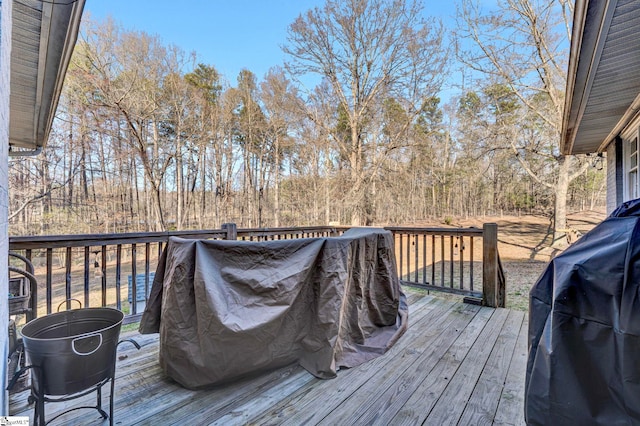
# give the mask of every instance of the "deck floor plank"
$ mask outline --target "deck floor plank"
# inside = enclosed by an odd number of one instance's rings
[[[510,425],[525,426],[524,415],[524,384],[526,371],[528,352],[528,321],[525,316],[518,338],[504,386],[494,421],[495,425]]]
[[[334,424],[375,425],[400,424],[472,424],[523,425],[524,385],[527,351],[527,321],[525,313],[472,306],[410,290],[406,292],[410,307],[409,330],[385,355],[354,368],[340,371],[335,379],[321,380],[314,377],[296,364],[203,390],[188,390],[165,376],[158,363],[158,334],[141,336],[135,332],[122,333],[121,339],[133,338],[143,346],[139,352],[130,344],[122,344],[117,350],[114,424],[125,425],[176,424],[263,425]],[[95,410],[75,410],[52,422],[52,426],[67,424],[81,425],[106,424]],[[45,404],[48,419],[69,408],[95,403],[95,393],[69,402]],[[33,416],[33,405],[28,405],[26,392],[10,394],[10,415]],[[108,411],[108,385],[103,390],[103,408]]]
[[[130,420],[129,424],[146,424],[151,419],[156,419],[165,424],[190,424],[183,421],[193,417],[213,420],[230,412],[243,401],[261,397],[265,393],[270,392],[272,388],[277,388],[291,380],[305,381],[313,379],[305,370],[295,364],[277,370],[205,390],[190,390],[182,387],[166,377],[162,381],[163,387],[169,391],[160,398],[153,398],[141,405],[142,410]],[[123,406],[123,415],[130,417],[131,409]]]
[[[466,405],[459,423],[465,425],[492,425],[506,378],[524,317],[524,312],[511,311],[500,333],[492,351],[469,400]]]
[[[410,313],[410,324],[414,324],[396,344],[390,350],[385,356],[374,359],[358,367],[340,372],[338,378],[326,381],[319,381],[309,389],[304,389],[300,394],[286,400],[286,404],[281,404],[274,408],[273,413],[277,412],[279,417],[283,419],[282,425],[316,424],[337,407],[349,396],[363,386],[368,386],[372,377],[384,370],[406,362],[407,357],[413,359],[418,355],[413,348],[413,344],[424,342],[428,339],[428,333],[434,333],[439,324],[445,321],[448,312],[453,309],[453,305],[440,299],[436,306],[419,319],[415,314],[412,321]],[[261,418],[252,420],[257,424],[271,424],[273,416],[270,412]],[[322,404],[317,403],[322,400]]]
[[[488,308],[482,308],[471,323],[467,326],[463,332],[415,390],[400,410],[389,420],[388,424],[413,426],[424,422],[427,416],[439,399],[465,358],[470,349],[492,318],[495,310]],[[381,415],[381,419],[386,417]]]
[[[278,386],[267,390],[236,409],[210,423],[212,425],[222,426],[243,425],[254,416],[256,412],[263,412],[271,408],[274,404],[278,402],[282,396],[292,394],[314,378],[306,372],[301,372],[301,374],[293,376],[282,382]]]
[[[496,309],[488,323],[467,353],[463,361],[448,382],[446,387],[433,408],[426,418],[429,424],[448,425],[456,425],[460,417],[491,352],[508,314],[509,310],[501,309]]]
[[[221,417],[226,416],[225,420],[234,424],[242,423],[243,419],[250,414],[243,415],[242,412],[255,414],[257,406],[253,400],[261,400],[259,393],[264,390],[264,386],[255,383],[248,388],[255,391],[244,395],[234,395],[232,401],[222,407],[220,405],[220,398],[206,398],[211,400],[202,402],[203,399],[197,400],[201,403],[193,402],[188,405],[181,406],[177,410],[172,407],[163,411],[163,413],[157,413],[158,417],[163,419],[163,421],[180,420],[188,423],[189,421],[196,422],[200,417],[204,416],[210,421],[214,421]],[[415,306],[424,307],[418,314],[422,314],[435,308],[444,302],[435,298],[423,298],[415,302]],[[289,374],[294,374],[301,375],[304,377],[295,383],[303,383],[318,380],[299,367],[299,371],[294,372],[281,375],[284,382]],[[275,380],[270,383],[276,390],[283,386],[288,386]],[[272,408],[274,404],[272,397],[268,396],[269,403],[267,408]],[[228,399],[229,394],[226,390],[222,400]],[[295,389],[295,385],[293,388],[286,388],[290,390]],[[218,390],[213,388],[212,393]],[[248,406],[243,407],[244,403]],[[232,418],[236,420],[231,422]]]
[[[405,360],[394,368],[387,368],[371,377],[367,382],[367,388],[361,387],[320,423],[321,425],[385,423],[377,420],[378,414],[391,406],[399,405],[398,410],[415,390],[420,378],[426,376],[436,363],[450,347],[457,334],[461,333],[474,317],[479,310],[477,306],[470,305],[456,309],[449,313],[447,321],[443,321],[440,326],[434,329],[430,339],[410,345],[410,350],[414,351],[420,355],[411,362]],[[370,389],[379,389],[379,392],[371,392]]]

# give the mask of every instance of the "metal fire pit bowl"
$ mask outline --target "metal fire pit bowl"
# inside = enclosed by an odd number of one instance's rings
[[[31,396],[36,402],[34,419],[36,424],[46,425],[44,417],[44,402],[58,402],[70,400],[97,391],[97,405],[93,407],[79,407],[71,409],[94,408],[113,425],[113,396],[116,352],[120,330],[124,315],[121,311],[111,308],[84,308],[55,313],[35,319],[24,326],[21,332],[26,353],[32,377]],[[101,409],[101,387],[111,380],[110,416]],[[130,341],[139,348],[136,342]]]

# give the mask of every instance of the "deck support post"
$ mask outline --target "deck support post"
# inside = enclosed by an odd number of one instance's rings
[[[235,223],[224,223],[226,224],[222,224],[221,229],[226,232],[225,240],[237,240],[237,227]]]
[[[496,223],[485,223],[483,226],[483,305],[493,307],[505,307],[505,284],[500,265],[498,254],[498,240],[497,235],[498,231],[498,227]]]

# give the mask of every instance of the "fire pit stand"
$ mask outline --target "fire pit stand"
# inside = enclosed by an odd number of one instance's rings
[[[115,384],[115,362],[110,375],[98,383],[85,390],[69,395],[54,398],[45,394],[42,390],[44,381],[41,368],[36,366],[28,366],[15,373],[7,389],[11,389],[24,372],[30,369],[35,370],[35,379],[33,382],[29,399],[30,404],[35,402],[34,413],[34,425],[44,426],[65,414],[80,409],[96,409],[104,419],[108,418],[111,426],[113,425],[114,396]],[[45,416],[45,402],[64,402],[79,398],[96,391],[96,406],[84,406],[74,407],[67,410],[46,421]],[[110,382],[109,415],[102,408],[102,387]],[[118,342],[117,346],[125,342],[129,342],[135,345],[137,349],[141,349],[139,345],[134,339],[126,339]]]
[[[104,419],[110,418],[110,425],[113,425],[113,410],[114,406],[113,402],[114,392],[114,373],[112,376],[104,380],[92,388],[80,393],[69,396],[57,398],[48,397],[43,394],[39,394],[32,388],[30,399],[35,400],[34,419],[34,425],[39,425],[43,426],[53,421],[59,417],[72,411],[83,409],[96,409]],[[97,392],[97,401],[95,406],[81,406],[71,408],[57,415],[48,421],[45,420],[45,402],[63,402],[75,399],[89,394],[93,392]],[[111,381],[110,392],[109,415],[102,408],[102,386],[109,382]]]
[[[23,341],[29,364],[14,375],[10,388],[25,370],[31,369],[31,387],[30,402],[35,402],[34,415],[34,425],[44,426],[59,417],[71,411],[87,408],[96,409],[104,419],[109,418],[109,424],[113,425],[116,350],[120,343],[128,341],[140,349],[139,345],[132,339],[119,341],[120,328],[124,315],[121,311],[110,308],[85,308],[60,312],[35,319],[26,324],[22,330]],[[70,401],[93,393],[97,393],[96,406],[73,407],[47,421],[45,417],[45,403]],[[109,415],[102,409],[102,387],[110,382],[110,398]]]

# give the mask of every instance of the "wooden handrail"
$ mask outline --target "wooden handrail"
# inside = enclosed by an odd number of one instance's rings
[[[472,236],[483,237],[483,229],[475,228],[429,228],[407,227],[393,227],[385,227],[385,229],[395,233],[396,232],[408,233],[422,235],[433,235],[456,236]]]
[[[107,292],[115,291],[117,307],[121,309],[121,275],[126,269],[122,260],[123,253],[129,253],[130,273],[134,278],[130,291],[135,295],[130,303],[131,311],[127,319],[138,318],[140,314],[137,304],[137,292],[148,291],[150,271],[155,270],[153,263],[171,237],[263,241],[267,240],[338,236],[350,228],[345,226],[320,226],[265,228],[237,228],[234,223],[223,224],[222,229],[134,233],[32,236],[14,236],[9,238],[9,250],[23,252],[25,258],[31,259],[35,250],[40,250],[47,269],[41,275],[41,284],[46,293],[46,312],[51,314],[53,299],[63,297],[68,298],[78,291],[78,281],[83,281],[84,303],[88,305],[90,292],[101,292],[100,304],[107,305]],[[497,224],[485,224],[483,228],[451,228],[385,227],[394,234],[397,242],[396,253],[399,269],[398,274],[403,284],[420,286],[426,289],[465,295],[488,306],[499,307],[505,305],[505,286],[504,277],[497,250]],[[477,237],[482,239],[482,268],[482,292],[474,288],[474,241]],[[54,277],[53,253],[61,253],[64,258],[64,282],[58,282]],[[85,263],[82,273],[72,280],[72,273],[77,274],[72,257]],[[98,287],[91,283],[90,269],[93,264],[100,275]],[[144,288],[136,288],[135,276],[144,273]],[[107,269],[107,251],[116,253],[115,266],[112,259]],[[38,300],[34,300],[34,314],[37,315]],[[141,272],[137,265],[138,261],[145,263]],[[33,295],[37,297],[38,293],[36,288]]]
[[[198,238],[213,238],[224,239],[227,233],[222,230],[190,230],[186,231],[154,232],[140,233],[100,234],[55,235],[41,236],[15,236],[9,237],[10,250],[18,250],[95,246],[125,244],[164,242],[168,241],[169,237]]]

